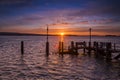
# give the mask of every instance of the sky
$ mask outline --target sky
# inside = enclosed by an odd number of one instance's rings
[[[12,32],[25,33],[44,34],[46,33],[46,30],[45,30],[48,25],[49,29],[49,33],[52,34],[57,34],[63,32],[66,34],[83,35],[88,35],[88,32],[89,28],[92,28],[92,35],[120,35],[120,0],[0,0],[0,32]]]

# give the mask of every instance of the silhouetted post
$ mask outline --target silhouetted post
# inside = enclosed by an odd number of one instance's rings
[[[89,30],[89,34],[90,40],[89,41],[91,45],[91,29],[92,31],[91,27]]]
[[[25,42],[21,41],[21,55],[25,54],[24,53],[24,43]]]
[[[116,44],[114,42],[114,50],[116,50]]]
[[[78,53],[78,43],[76,41],[75,53]]]
[[[89,49],[88,54],[90,57],[91,53],[91,27],[89,30]]]
[[[98,42],[94,42],[95,53],[95,57],[98,57],[99,52],[98,51],[98,47],[99,49],[98,45],[99,47]]]
[[[106,60],[109,61],[111,60],[111,50],[112,46],[111,43],[107,43],[106,46],[106,50],[107,48],[106,53],[107,51],[106,56]]]
[[[47,28],[47,36],[46,40],[47,38],[46,45],[46,54],[48,57],[49,53],[49,46],[48,35],[48,25]]]
[[[100,43],[100,48],[103,48],[103,44],[105,43],[101,42]]]
[[[64,51],[64,44],[65,43],[61,42],[62,54]]]
[[[61,41],[59,41],[59,54],[61,51]]]
[[[74,46],[74,42],[72,40],[71,42],[71,50],[73,53]]]
[[[91,56],[91,42],[89,42],[89,44],[88,55]]]
[[[83,44],[84,42],[83,54],[87,53],[86,52],[85,50],[86,46],[86,42],[84,40]]]

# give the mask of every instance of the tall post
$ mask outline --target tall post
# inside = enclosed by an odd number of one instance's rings
[[[91,53],[91,27],[89,30],[89,49],[88,54],[90,57]]]
[[[21,55],[25,54],[24,53],[24,43],[25,42],[21,41]]]
[[[91,45],[91,31],[92,29],[90,27],[89,32],[89,36],[90,38],[89,41]]]
[[[49,53],[49,45],[48,34],[48,25],[47,28],[47,35],[46,40],[47,38],[46,43],[46,54],[48,57]]]

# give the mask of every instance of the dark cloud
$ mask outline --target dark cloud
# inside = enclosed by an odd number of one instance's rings
[[[84,7],[85,8],[73,10],[75,12],[73,12],[68,15],[73,16],[120,16],[120,8],[119,10],[120,5],[120,1],[118,0],[91,0],[93,1],[88,1]]]
[[[28,3],[33,0],[0,0],[0,5],[8,5],[19,4],[23,4]]]

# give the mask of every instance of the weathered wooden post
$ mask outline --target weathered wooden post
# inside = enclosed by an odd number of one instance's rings
[[[94,54],[96,57],[96,42],[93,42]]]
[[[99,53],[98,48],[99,48],[98,45],[99,47],[98,42],[94,42],[94,46],[95,52],[95,57],[97,58]]]
[[[114,42],[114,51],[116,51],[116,44]]]
[[[110,41],[109,43],[106,44],[106,60],[109,61],[111,60],[111,50],[112,46]]]
[[[91,56],[91,42],[89,42],[88,45],[89,46],[88,49],[88,55]]]
[[[75,47],[76,45],[75,49],[75,53],[78,53],[78,43],[76,41]]]
[[[62,54],[64,51],[64,44],[65,43],[61,42]]]
[[[84,56],[86,52],[85,48],[86,50],[86,42],[85,41],[83,42],[84,44],[83,48],[84,46],[83,51]]]
[[[103,48],[104,43],[102,42],[100,42],[100,48]]]
[[[46,55],[49,56],[49,46],[48,35],[48,25],[47,27],[47,35],[46,40],[47,38],[46,45]]]
[[[25,54],[24,53],[24,43],[25,42],[21,41],[21,55]]]
[[[74,41],[71,41],[71,50],[73,53],[74,49]]]
[[[89,32],[89,44],[88,55],[91,56],[91,31],[92,29],[90,27]]]
[[[61,51],[61,41],[59,41],[59,54]]]

